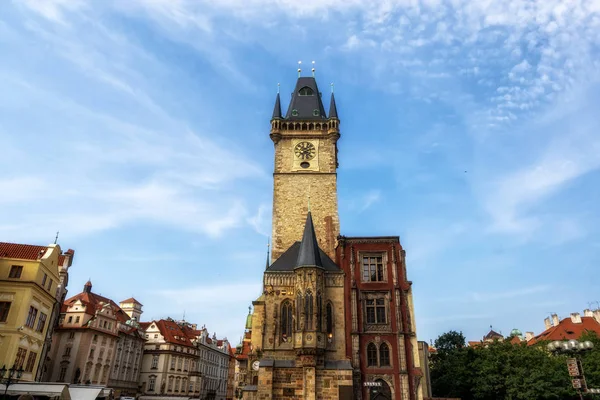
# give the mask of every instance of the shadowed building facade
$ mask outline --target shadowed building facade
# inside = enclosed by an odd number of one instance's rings
[[[270,137],[274,144],[274,178],[271,258],[267,262],[263,280],[263,293],[253,304],[250,345],[245,343],[239,354],[247,366],[242,392],[245,399],[422,399],[418,389],[420,372],[417,350],[410,283],[406,278],[403,251],[398,238],[346,238],[340,235],[337,199],[338,142],[340,122],[333,92],[327,114],[314,77],[298,77],[286,114],[282,114],[280,94],[277,95],[271,123]],[[364,273],[359,261],[348,260],[369,255],[374,257],[374,263],[387,263],[380,275],[383,280],[374,282],[359,279]],[[377,346],[377,368],[364,362],[371,345]]]

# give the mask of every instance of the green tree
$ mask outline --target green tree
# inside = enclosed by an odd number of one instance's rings
[[[436,353],[432,354],[431,359],[431,368],[432,390],[435,397],[458,397],[464,400],[469,400],[473,398],[471,393],[472,379],[472,373],[471,366],[474,356],[473,349],[466,347],[463,334],[455,331],[451,331],[441,335],[435,342]]]

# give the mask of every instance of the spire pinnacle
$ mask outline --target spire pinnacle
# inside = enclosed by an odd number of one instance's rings
[[[54,239],[54,244],[57,244],[58,239],[59,235],[59,231],[57,231],[56,234],[55,241]]]
[[[266,268],[267,270],[270,265],[270,261],[269,257],[270,253],[269,254],[270,247],[270,243],[267,243],[267,249],[266,264]]]
[[[314,228],[311,212],[308,211],[304,231],[296,263],[296,267],[303,267],[308,266],[319,267],[323,267],[318,244]]]
[[[301,67],[302,61],[298,61],[298,77],[302,76],[301,75]]]
[[[312,76],[315,77],[315,61],[312,61]]]
[[[272,119],[279,119],[282,117],[280,100],[279,87],[279,83],[278,86],[278,91],[276,97],[276,99],[273,112]]]
[[[333,90],[333,83],[332,86],[332,90],[330,103],[329,112],[329,118],[339,119],[338,116],[336,104],[334,95]]]

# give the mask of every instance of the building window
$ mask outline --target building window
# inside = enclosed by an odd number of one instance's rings
[[[283,341],[286,342],[292,335],[292,306],[290,301],[286,300],[283,303],[281,307],[281,333]]]
[[[301,96],[313,96],[314,93],[312,89],[308,87],[304,87],[300,89],[298,93]]]
[[[99,335],[95,334],[94,333],[92,341],[95,343],[97,342],[98,336]]]
[[[76,316],[75,323],[79,323],[80,321],[80,316]]]
[[[319,293],[318,291],[316,300],[317,302],[317,325],[316,330],[320,332],[322,329],[322,296],[320,292]]]
[[[364,282],[372,282],[383,281],[385,280],[384,276],[383,259],[384,258],[380,255],[376,256],[363,256],[362,270]]]
[[[151,369],[156,369],[158,368],[159,356],[160,355],[153,355],[152,363],[151,365]]]
[[[27,350],[23,348],[18,348],[18,350],[15,358],[14,365],[17,369],[22,367],[24,363]]]
[[[48,276],[45,272],[42,279],[42,284],[41,282],[42,287],[46,287],[45,286]]]
[[[74,339],[75,333],[76,332],[70,332],[69,335],[69,339]]]
[[[380,366],[390,366],[390,362],[389,349],[388,345],[386,343],[382,343],[379,350],[380,356],[379,358],[380,362]]]
[[[168,386],[167,390],[170,391],[174,390],[173,389],[173,378],[174,380],[173,376],[169,376],[168,381]]]
[[[377,348],[375,344],[374,343],[370,343],[367,347],[367,364],[369,367],[373,366],[377,366]]]
[[[326,307],[326,329],[328,336],[334,335],[333,334],[333,311],[332,304],[328,303]]]
[[[30,305],[29,311],[25,325],[26,326],[33,329],[35,322],[35,321],[37,317],[38,311],[35,307],[31,306]]]
[[[188,359],[185,359],[184,362],[183,370],[186,371],[188,371],[189,361]]]
[[[35,362],[37,357],[37,353],[31,352],[30,352],[28,357],[25,369],[25,372],[32,372],[34,368]]]
[[[47,318],[47,316],[45,313],[41,312],[40,313],[40,317],[37,324],[36,331],[41,332],[43,332]]]
[[[296,328],[299,329],[300,329],[300,325],[302,309],[302,294],[299,292],[298,291],[296,302],[296,309],[297,313],[296,320]]]
[[[9,310],[10,312],[11,302],[0,302],[0,322],[6,322],[8,318]]]
[[[71,316],[69,316],[68,320],[68,324],[71,324],[73,320],[73,317]]]
[[[170,369],[173,370],[175,369],[175,361],[176,363],[175,357],[171,357],[171,362]]]
[[[61,367],[59,376],[58,381],[61,382],[65,382],[65,378],[67,370],[67,368],[65,367]]]
[[[89,357],[91,360],[94,356],[94,353],[95,349],[93,348],[91,348],[89,355],[88,359]]]
[[[23,266],[13,265],[10,270],[9,274],[9,278],[13,278],[17,279],[21,277]]]
[[[179,359],[178,357],[178,361],[177,366],[178,370],[181,370],[182,368],[183,360],[184,359],[180,357]]]
[[[52,279],[49,279],[48,286],[47,285],[47,290],[50,291],[52,287],[53,281]]]
[[[385,302],[384,298],[377,298],[375,299],[366,299],[366,305],[367,323],[374,324],[376,323],[381,324],[386,323],[386,317]]]
[[[69,347],[66,347],[63,356],[70,356],[71,350],[73,348]]]
[[[312,330],[313,328],[313,297],[311,292],[309,291],[308,290],[305,296],[305,317],[306,319],[305,326],[307,330]]]
[[[155,376],[150,376],[149,378],[149,382],[148,391],[153,391],[155,390],[156,378]]]

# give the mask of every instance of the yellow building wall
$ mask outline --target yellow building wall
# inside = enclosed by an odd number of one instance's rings
[[[50,245],[42,257],[36,261],[18,259],[0,258],[0,302],[10,302],[11,304],[6,322],[0,322],[0,365],[5,365],[8,369],[14,365],[19,348],[26,350],[22,368],[26,369],[31,352],[36,354],[35,362],[30,371],[23,372],[22,381],[34,381],[37,369],[43,349],[47,331],[51,321],[53,306],[57,301],[55,297],[59,278],[59,268],[58,264],[61,251],[59,245]],[[26,326],[30,306],[35,307],[38,311],[32,328]],[[13,265],[24,266],[20,278],[9,278],[9,274]],[[42,313],[46,314],[46,321],[41,332],[36,330]],[[45,285],[41,286],[45,273],[47,276]]]

